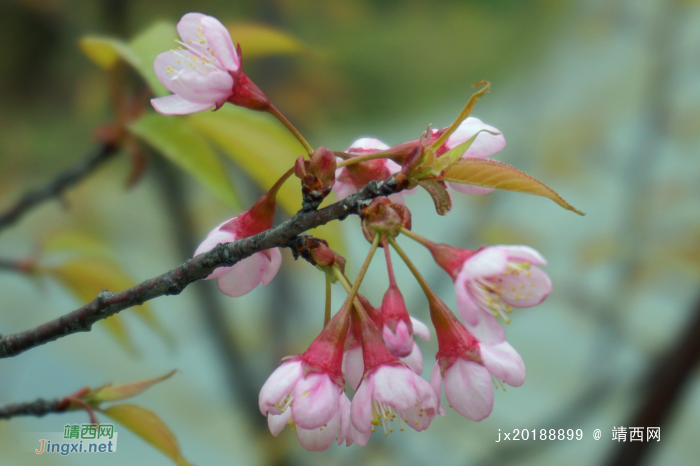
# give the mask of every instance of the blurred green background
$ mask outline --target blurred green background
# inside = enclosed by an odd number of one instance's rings
[[[127,64],[102,70],[82,53],[78,40],[89,34],[130,40],[159,21],[174,24],[185,12],[198,11],[220,18],[243,45],[244,70],[313,144],[343,151],[358,137],[376,137],[391,145],[418,138],[428,125],[447,127],[471,93],[470,84],[488,78],[493,91],[477,104],[474,115],[502,131],[509,145],[495,157],[539,178],[588,215],[581,218],[545,199],[503,191],[483,196],[457,195],[452,213],[439,218],[424,191],[407,199],[417,232],[437,241],[468,248],[497,243],[531,245],[547,257],[554,291],[543,305],[516,311],[506,337],[523,357],[529,374],[523,387],[496,393],[493,415],[476,424],[450,410],[426,431],[374,436],[367,447],[332,447],[322,454],[305,452],[289,429],[273,439],[257,409],[257,391],[282,356],[303,352],[323,324],[323,275],[283,250],[283,267],[273,283],[236,300],[220,294],[212,282],[195,283],[179,296],[152,300],[147,311],[123,311],[117,323],[96,325],[90,333],[75,335],[0,362],[0,404],[63,396],[82,387],[150,378],[177,368],[182,372],[133,401],[157,413],[177,435],[184,457],[195,464],[311,464],[574,465],[617,464],[620,445],[610,439],[613,426],[632,426],[641,415],[660,412],[661,441],[651,446],[636,465],[697,464],[700,453],[700,380],[697,369],[700,308],[700,3],[688,0],[572,1],[344,1],[277,0],[263,1],[5,0],[0,7],[0,37],[5,45],[0,69],[0,213],[11,206],[26,190],[41,186],[92,150],[97,126],[114,122],[114,89],[142,95],[143,81]],[[46,203],[0,234],[0,258],[17,260],[39,254],[46,274],[32,276],[0,270],[0,333],[18,332],[69,312],[91,299],[92,287],[116,289],[157,275],[185,261],[210,229],[252,203],[299,154],[272,118],[232,110],[221,111],[221,128],[210,124],[217,112],[179,120],[159,145],[137,138],[147,165],[140,182],[126,189],[134,158],[124,151],[58,201]],[[170,460],[124,429],[119,429],[119,451],[111,456],[62,458],[21,452],[17,442],[23,432],[62,432],[63,424],[88,422],[83,412],[0,422],[0,465],[59,464],[172,464]],[[342,251],[353,275],[367,250],[357,217],[319,233]],[[220,179],[214,189],[203,174],[158,153],[184,139],[206,154]],[[584,440],[495,443],[499,432],[515,429],[583,429]],[[402,242],[444,301],[454,307],[452,283],[421,248]],[[397,263],[399,282],[412,315],[427,322],[426,301],[407,270]],[[377,305],[388,283],[382,258],[373,263],[363,292]],[[428,377],[437,347],[434,339],[422,346]],[[279,220],[294,212],[294,199],[288,198]],[[344,294],[336,284],[333,303],[337,310]],[[602,429],[602,440],[593,440],[593,429]]]

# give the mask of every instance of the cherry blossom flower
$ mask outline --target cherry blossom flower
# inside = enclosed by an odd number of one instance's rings
[[[388,350],[417,374],[421,375],[423,371],[423,358],[420,348],[413,339],[413,334],[417,335],[426,341],[430,341],[430,333],[428,327],[417,319],[410,317],[410,323],[413,330],[410,339],[411,345],[408,352],[402,357],[391,351],[390,345],[402,345],[410,336],[403,330],[408,328],[406,324],[397,325],[398,332],[394,333],[384,325],[382,313],[371,305],[367,299],[362,296],[358,295],[363,306],[367,313],[377,326],[382,328],[382,339]],[[346,348],[343,356],[342,369],[348,384],[356,391],[365,372],[363,353],[360,341],[360,335],[356,328],[351,328],[346,341]]]
[[[220,267],[214,270],[206,279],[216,279],[220,290],[227,295],[234,297],[240,297],[250,292],[259,284],[265,286],[276,276],[281,264],[281,254],[278,248],[273,248],[268,250],[256,253],[238,262],[230,267]],[[275,185],[271,190],[260,198],[249,211],[245,211],[237,217],[227,220],[211,231],[195,252],[194,256],[209,251],[219,244],[231,242],[254,235],[271,228],[276,209],[276,193],[279,185]]]
[[[437,149],[436,155],[439,156],[467,141],[475,135],[477,135],[472,143],[462,156],[462,158],[483,158],[488,157],[501,150],[505,147],[506,143],[504,136],[500,133],[498,129],[484,123],[480,119],[473,117],[467,117],[460,125],[449,137],[445,143]],[[459,183],[450,182],[449,185],[457,191],[467,194],[484,194],[493,191],[493,188],[489,188]],[[433,130],[432,139],[437,139],[448,128],[444,128],[440,130]]]
[[[336,181],[333,188],[339,200],[341,200],[354,193],[371,181],[381,181],[396,173],[400,172],[401,166],[389,159],[375,159],[336,169]],[[380,140],[371,138],[361,138],[352,143],[347,152],[354,154],[363,155],[389,149],[389,147]],[[389,196],[390,201],[399,204],[404,204],[404,199],[402,193],[396,193]],[[343,159],[338,159],[339,163]]]
[[[266,110],[269,106],[269,102],[262,92],[255,86],[241,70],[241,62],[240,49],[236,49],[228,31],[216,18],[199,13],[187,13],[176,26],[181,39],[178,46],[159,55],[154,62],[154,67],[157,77],[172,94],[168,96],[151,99],[152,106],[161,114],[172,115],[188,114],[214,108],[218,108],[227,101],[239,105],[258,110]]]
[[[512,311],[512,307],[524,308],[534,306],[544,301],[551,291],[552,286],[548,275],[536,265],[547,265],[546,260],[535,250],[527,246],[510,246],[502,245],[486,247],[474,251],[456,248],[443,244],[436,244],[422,238],[420,241],[431,251],[435,260],[454,280],[458,309],[467,328],[481,341],[492,344],[498,343],[505,340],[505,330],[498,323],[494,317],[501,317],[507,324],[510,320],[508,314]]]
[[[426,429],[437,413],[439,401],[431,385],[391,354],[381,341],[380,329],[366,314],[358,319],[353,318],[353,327],[359,328],[364,364],[364,375],[351,403],[351,421],[355,429],[361,434],[367,435],[374,431],[376,426],[381,425],[386,436],[393,431],[394,422],[397,421],[399,428],[403,430],[403,422],[418,431]],[[359,444],[366,439],[352,439]],[[355,316],[361,314],[357,311]]]
[[[259,399],[259,407],[263,415],[268,416],[268,424],[272,434],[276,436],[288,424],[295,424],[298,438],[303,447],[312,451],[326,450],[335,439],[339,443],[351,440],[348,436],[350,419],[350,403],[344,392],[344,381],[341,370],[342,356],[349,325],[349,311],[341,310],[326,326],[304,354],[289,358],[272,373],[261,389]]]
[[[451,407],[461,415],[473,421],[480,421],[489,416],[492,411],[494,402],[492,376],[498,381],[516,387],[522,385],[525,379],[525,369],[523,361],[519,354],[505,341],[493,345],[480,342],[460,323],[449,309],[435,297],[431,297],[431,316],[435,325],[439,346],[439,350],[436,356],[437,362],[434,367],[431,377],[431,385],[439,399],[444,384],[446,397]],[[439,412],[444,415],[444,409],[440,404]]]

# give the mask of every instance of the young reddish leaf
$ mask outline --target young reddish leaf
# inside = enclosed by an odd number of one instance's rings
[[[418,184],[424,188],[431,196],[435,204],[438,215],[444,215],[452,209],[452,200],[449,192],[444,182],[433,180],[418,180]]]
[[[114,420],[133,433],[167,456],[176,464],[182,466],[191,466],[191,463],[187,462],[181,454],[179,445],[174,435],[171,431],[155,413],[141,407],[129,404],[118,404],[101,411],[107,416]]]
[[[547,197],[566,209],[573,211],[581,215],[586,215],[569,204],[553,190],[535,178],[507,164],[490,159],[467,158],[456,161],[442,176],[434,179],[445,181],[469,184],[542,196]]]
[[[114,386],[109,384],[88,393],[85,399],[86,402],[95,404],[103,402],[108,402],[121,400],[135,396],[149,388],[153,385],[169,378],[177,371],[175,369],[167,374],[156,378]]]

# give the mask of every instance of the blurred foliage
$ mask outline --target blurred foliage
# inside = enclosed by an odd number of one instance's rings
[[[592,465],[602,463],[610,442],[505,447],[492,443],[498,429],[550,426],[606,429],[626,422],[635,405],[645,370],[682,329],[697,291],[700,272],[698,201],[700,101],[698,61],[700,13],[698,1],[443,1],[439,2],[270,0],[254,2],[170,1],[12,0],[3,4],[0,32],[9,44],[0,67],[0,202],[5,207],[27,189],[41,184],[86,153],[96,123],[112,120],[109,83],[119,71],[99,69],[81,53],[80,47],[104,68],[120,55],[159,92],[150,61],[177,37],[172,25],[185,11],[198,10],[221,18],[242,45],[246,72],[313,144],[342,150],[359,136],[373,136],[392,144],[419,137],[428,124],[444,127],[463,105],[473,83],[488,78],[494,90],[478,104],[474,114],[503,131],[509,145],[495,157],[540,178],[589,215],[581,218],[517,192],[455,197],[452,215],[437,218],[426,194],[407,197],[417,232],[462,248],[497,243],[530,244],[548,259],[555,291],[541,307],[516,312],[507,337],[524,357],[529,377],[524,387],[498,395],[493,417],[475,425],[449,413],[426,432],[372,440],[368,448],[337,449],[313,456],[301,450],[291,433],[258,435],[238,405],[227,403],[219,359],[208,352],[211,338],[192,314],[198,303],[189,294],[152,301],[152,307],[183,343],[176,354],[166,354],[137,328],[132,329],[147,357],[137,361],[118,351],[84,351],[98,336],[61,340],[32,355],[32,372],[24,359],[0,365],[0,402],[52,395],[46,381],[60,387],[78,377],[102,380],[175,364],[187,371],[182,384],[149,401],[181,435],[182,446],[197,463],[260,464],[271,458],[291,464],[424,464],[439,458],[442,464]],[[69,196],[70,210],[44,206],[0,238],[0,255],[23,257],[31,253],[31,242],[54,224],[111,240],[101,269],[116,263],[140,281],[186,260],[175,252],[151,170],[131,192],[122,190],[126,162],[118,159]],[[236,198],[244,209],[285,170],[301,150],[271,118],[228,107],[177,121],[233,178],[213,182],[181,160],[179,165],[195,182],[187,187],[200,236],[231,214]],[[285,259],[281,274],[265,291],[227,303],[228,321],[251,369],[243,377],[258,388],[282,356],[302,351],[321,325],[323,280],[313,269]],[[0,333],[36,325],[75,306],[48,286],[49,300],[23,279],[3,273],[0,288],[3,304]],[[649,464],[691,464],[697,455],[698,381],[696,374]],[[0,425],[0,451],[7,464],[25,464],[32,459],[13,450],[16,430],[39,431],[66,422],[58,417]],[[101,263],[95,238],[64,241],[54,266],[80,261]],[[367,246],[352,218],[319,236],[345,235],[350,268]],[[421,251],[406,249],[444,300],[452,299],[452,286]],[[424,298],[408,276],[398,276],[411,313],[426,318]],[[115,462],[151,460],[151,453],[130,442]],[[374,303],[384,290],[385,275],[371,270],[366,285]],[[288,216],[299,207],[292,182],[280,206]],[[148,139],[140,139],[177,162],[177,157]],[[162,37],[143,40],[157,23]],[[426,367],[436,345],[423,346]],[[63,256],[74,244],[85,249]],[[148,112],[134,127],[155,116]]]

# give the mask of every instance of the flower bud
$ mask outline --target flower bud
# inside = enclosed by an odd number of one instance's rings
[[[315,209],[330,192],[335,182],[336,160],[333,152],[324,147],[320,147],[310,156],[310,160],[305,160],[300,156],[295,163],[295,175],[302,180],[302,190],[304,206],[305,210]]]
[[[399,233],[401,228],[411,229],[411,214],[405,205],[392,203],[387,197],[381,197],[373,200],[370,204],[361,211],[362,225],[363,232],[368,241],[372,242],[377,233],[381,233],[396,237]]]

